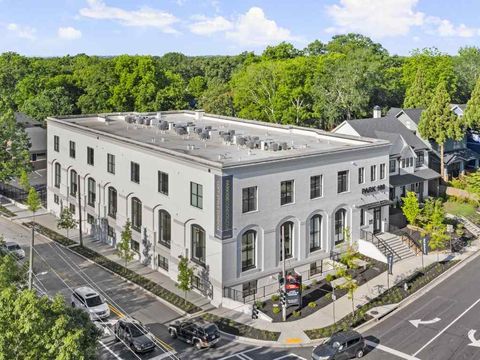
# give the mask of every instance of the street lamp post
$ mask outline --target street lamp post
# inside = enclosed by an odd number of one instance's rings
[[[285,227],[281,226],[280,234],[281,238],[282,259],[282,269],[283,283],[282,287],[283,289],[284,299],[285,299],[282,304],[282,318],[285,323],[286,319],[286,310],[287,306],[286,301],[286,272],[285,259],[286,261],[285,247],[284,228]]]

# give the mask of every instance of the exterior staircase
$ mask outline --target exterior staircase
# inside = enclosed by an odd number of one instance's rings
[[[394,251],[394,262],[416,256],[416,251],[404,241],[400,235],[385,232],[385,233],[375,235],[383,241],[383,242],[387,244],[390,249]]]

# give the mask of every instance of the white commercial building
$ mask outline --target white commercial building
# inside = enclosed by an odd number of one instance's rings
[[[328,133],[315,129],[279,125],[188,111],[177,111],[150,114],[122,113],[48,118],[48,209],[58,216],[62,207],[70,207],[78,218],[80,210],[85,221],[84,229],[114,247],[128,218],[132,223],[134,240],[131,245],[143,262],[176,280],[179,255],[186,256],[196,265],[195,286],[218,306],[224,297],[239,299],[267,286],[277,286],[284,252],[287,269],[293,269],[309,277],[321,271],[322,260],[329,258],[331,252],[341,250],[349,239],[356,243],[362,230],[374,233],[388,230],[389,185],[388,168],[390,145],[388,141]],[[285,244],[283,252],[280,244],[282,236]]]

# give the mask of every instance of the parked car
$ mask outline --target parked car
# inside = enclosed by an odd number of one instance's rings
[[[186,343],[194,345],[198,349],[214,347],[220,338],[218,327],[214,324],[200,319],[193,319],[195,320],[177,321],[169,325],[169,332],[172,338],[178,338]]]
[[[312,360],[340,360],[363,357],[365,350],[365,342],[361,334],[352,330],[351,331],[339,332],[333,335],[324,343],[314,348],[312,355]]]
[[[25,252],[20,246],[18,243],[11,241],[7,241],[9,242],[5,242],[2,246],[2,250],[4,250],[7,254],[11,254],[17,259],[21,259],[25,258]]]
[[[82,287],[75,289],[71,297],[71,303],[72,307],[76,307],[81,309],[85,311],[89,314],[91,320],[99,320],[107,318],[110,316],[110,310],[108,305],[102,297],[94,290],[89,287]]]
[[[114,332],[116,336],[115,340],[118,341],[122,340],[134,351],[138,353],[143,353],[151,351],[155,349],[155,344],[151,337],[152,336],[144,326],[138,321],[134,319],[124,318],[117,321],[114,326]]]

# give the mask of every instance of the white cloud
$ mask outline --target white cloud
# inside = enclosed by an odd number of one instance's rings
[[[225,18],[221,16],[217,16],[212,18],[208,18],[204,16],[200,15],[192,18],[196,21],[189,25],[189,28],[192,33],[199,35],[209,35],[218,32],[229,30],[233,28],[233,23]]]
[[[21,38],[29,39],[30,40],[34,40],[35,38],[36,29],[28,26],[25,26],[14,23],[10,23],[6,26],[7,30],[13,33],[17,36]]]
[[[73,40],[81,38],[82,34],[81,31],[69,26],[70,27],[62,27],[58,28],[57,34],[59,38],[69,40]]]
[[[137,10],[127,10],[117,7],[112,7],[107,5],[101,0],[87,0],[88,7],[80,9],[80,15],[89,18],[101,20],[111,20],[116,21],[126,26],[137,27],[152,27],[157,28],[166,33],[176,33],[178,32],[172,25],[179,21],[175,16],[167,12],[146,7],[142,7]]]
[[[426,19],[427,26],[432,25],[433,29],[429,28],[426,32],[430,34],[437,35],[444,37],[462,37],[467,38],[472,37],[479,34],[479,29],[465,26],[465,24],[461,24],[457,26],[447,19],[443,19],[436,17],[431,16]]]
[[[425,15],[421,12],[414,10],[419,0],[340,0],[339,4],[327,6],[327,13],[332,18],[336,25],[327,29],[329,33],[359,32],[377,38],[402,35],[407,34],[412,26],[419,26],[423,24]]]

